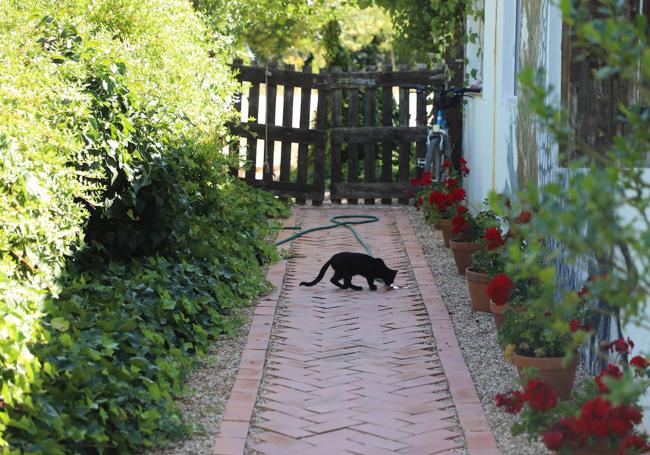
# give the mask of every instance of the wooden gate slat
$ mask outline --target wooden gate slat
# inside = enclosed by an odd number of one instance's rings
[[[293,111],[294,89],[293,85],[285,85],[283,95],[283,126],[291,128],[293,120]],[[288,141],[283,141],[281,147],[280,177],[280,181],[285,182],[290,181],[291,163],[291,150],[292,142]],[[293,70],[296,68],[292,65],[286,65],[286,70]]]
[[[399,182],[407,182],[409,179],[409,157],[411,144],[407,142],[400,142],[399,147]],[[409,122],[409,88],[400,87],[399,92],[399,120],[400,126],[408,126]],[[408,203],[408,199],[404,197],[399,199],[399,202],[404,204]],[[407,66],[400,66],[400,71],[408,71],[409,67]]]
[[[248,166],[245,173],[245,179],[250,184],[255,180],[256,168],[257,142],[257,138],[249,138],[247,141],[247,158]],[[257,124],[259,120],[259,108],[260,88],[259,84],[253,84],[250,88],[248,98],[249,96],[249,102],[248,123],[253,124]]]
[[[270,138],[265,138],[264,145],[263,181],[272,181],[274,174],[274,150],[275,141]],[[265,124],[269,126],[275,126],[277,95],[277,84],[268,82],[270,83],[266,87],[266,113]],[[277,69],[269,64],[267,71],[271,74]]]
[[[348,176],[347,181],[355,183],[359,181],[359,145],[351,143],[348,146],[347,160],[348,162]],[[358,126],[358,106],[359,90],[356,88],[347,89],[348,99],[348,127],[354,127]],[[359,200],[352,198],[347,199],[348,204],[357,204]]]
[[[317,198],[312,199],[312,203],[317,206],[321,205],[324,199],[325,187],[325,162],[326,142],[322,142],[314,147],[314,182],[321,191]],[[318,93],[317,116],[316,125],[318,129],[324,130],[327,128],[328,102],[329,90],[325,88],[321,88]],[[323,75],[327,73],[326,69],[321,69],[319,74]]]
[[[390,141],[384,141],[382,144],[382,162],[381,181],[387,183],[392,182],[392,163],[393,143]],[[387,127],[392,127],[393,95],[393,86],[385,86],[382,90],[382,126]],[[383,204],[390,204],[392,199],[385,198],[381,200]],[[392,66],[387,65],[384,70],[388,72],[392,71]]]
[[[375,88],[369,87],[365,89],[364,100],[364,122],[367,127],[375,128],[376,119],[376,92]],[[363,181],[367,183],[375,183],[376,148],[375,144],[368,144],[364,146],[364,177]],[[363,201],[367,204],[374,204],[375,202],[374,198],[367,198]],[[368,71],[375,71],[375,67],[372,66],[368,67]]]
[[[310,126],[311,86],[307,84],[301,87],[301,102],[299,123],[299,127],[304,130],[309,130]],[[308,175],[309,149],[308,143],[300,142],[298,148],[297,179],[298,185],[306,184]],[[303,67],[303,73],[311,74],[311,66],[307,65]],[[306,199],[304,198],[296,198],[296,204],[306,204]]]
[[[342,181],[341,143],[332,141],[330,150],[331,156],[331,181],[333,185]],[[340,88],[336,88],[332,90],[332,125],[334,129],[342,126],[342,92]],[[341,204],[341,199],[333,198],[332,202]],[[332,71],[340,71],[341,67],[333,67]]]

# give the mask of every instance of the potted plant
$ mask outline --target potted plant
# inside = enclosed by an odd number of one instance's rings
[[[470,174],[465,159],[461,159],[461,166],[460,171],[455,170],[449,160],[443,161],[444,177],[441,181],[431,185],[427,188],[428,192],[422,195],[422,199],[419,200],[420,207],[423,207],[425,218],[428,222],[441,229],[445,246],[449,247],[449,241],[451,237],[451,218],[454,216],[456,207],[462,203],[466,196],[465,190],[461,187],[461,177]],[[428,205],[424,203],[428,200]]]
[[[567,359],[567,349],[573,345],[574,333],[581,332],[584,340],[591,330],[589,323],[591,311],[587,304],[577,306],[574,311],[566,315],[566,320],[562,322],[557,312],[553,313],[553,305],[546,302],[542,292],[543,284],[536,280],[518,281],[515,293],[519,295],[512,300],[519,300],[520,304],[513,308],[515,304],[511,302],[511,308],[505,311],[505,319],[498,330],[498,339],[504,350],[504,356],[516,366],[521,378],[526,377],[528,368],[534,368],[543,381],[553,387],[562,399],[568,398],[574,383],[575,374],[579,361],[578,350],[571,350]]]
[[[479,241],[482,237],[488,224],[494,221],[494,217],[491,211],[482,211],[478,215],[474,216],[466,206],[459,204],[456,208],[456,214],[451,221],[451,235],[450,246],[459,274],[465,274],[465,270],[472,265],[472,254],[476,251],[485,247],[485,245]]]
[[[472,265],[466,269],[465,273],[468,287],[471,304],[473,309],[479,311],[490,312],[490,299],[487,292],[488,285],[493,277],[503,272],[505,257],[505,245],[506,241],[499,228],[494,226],[486,229],[481,240],[483,247],[479,249],[472,254]]]
[[[650,451],[647,435],[639,431],[637,425],[642,421],[642,410],[639,404],[639,398],[649,385],[650,371],[650,362],[642,356],[636,356],[622,369],[612,363],[592,380],[587,380],[582,389],[573,393],[570,401],[562,400],[555,389],[545,382],[528,378],[522,390],[513,390],[495,395],[496,404],[507,413],[518,415],[510,431],[515,435],[526,433],[529,439],[542,441],[548,449],[562,454],[595,455],[642,454]]]
[[[449,247],[449,242],[451,238],[451,221],[456,212],[456,208],[461,205],[466,196],[464,188],[458,186],[458,180],[454,178],[442,180],[443,190],[435,190],[430,193],[428,199],[430,206],[434,208],[440,220],[441,229],[445,246]]]
[[[411,189],[407,191],[407,198],[414,198],[413,206],[418,211],[423,210],[425,221],[437,228],[439,228],[439,218],[435,210],[425,204],[425,199],[432,190],[440,188],[440,185],[433,181],[432,172],[424,171],[420,177],[410,179]]]

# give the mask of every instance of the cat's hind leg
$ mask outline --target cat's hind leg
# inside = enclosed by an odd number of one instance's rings
[[[346,288],[351,288],[351,289],[359,291],[362,290],[362,287],[354,285],[353,285],[351,281],[352,277],[350,276],[346,277],[345,278],[344,284]]]
[[[343,278],[343,275],[338,273],[335,273],[330,280],[330,282],[340,288],[344,289],[348,286],[344,286],[346,285],[340,283],[341,278]]]

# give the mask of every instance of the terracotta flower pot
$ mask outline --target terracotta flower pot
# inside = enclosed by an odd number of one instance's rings
[[[447,247],[451,246],[449,244],[451,237],[451,219],[441,219],[440,222],[440,229],[442,233],[443,237],[444,245]]]
[[[579,361],[579,355],[577,352],[568,364],[564,365],[563,357],[542,357],[544,358],[522,356],[514,353],[512,357],[512,363],[517,366],[520,377],[523,377],[523,369],[529,367],[536,367],[539,371],[540,376],[542,381],[553,388],[561,399],[568,399],[572,389]]]
[[[505,312],[508,307],[508,304],[504,305],[496,305],[490,298],[489,303],[489,308],[493,315],[495,323],[496,329],[498,330],[506,319]]]
[[[490,281],[490,275],[486,273],[480,273],[473,271],[471,267],[466,269],[465,275],[467,282],[471,304],[473,309],[477,311],[490,312],[490,299],[487,293],[487,288]]]
[[[461,242],[450,240],[449,245],[451,249],[459,274],[464,275],[466,269],[472,265],[472,254],[476,251],[483,248],[483,245],[477,242]]]

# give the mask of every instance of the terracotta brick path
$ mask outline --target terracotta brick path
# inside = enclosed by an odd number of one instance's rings
[[[429,454],[446,453],[497,454],[496,446],[460,351],[446,310],[405,213],[402,209],[304,208],[295,210],[287,225],[294,224],[296,216],[304,228],[328,224],[332,216],[348,213],[378,215],[381,222],[357,226],[358,233],[370,246],[374,256],[383,258],[389,267],[399,270],[395,283],[401,289],[371,292],[362,276],[353,280],[364,291],[342,290],[329,283],[331,269],[319,284],[310,288],[297,286],[301,280],[311,281],[332,254],[342,251],[366,252],[347,229],[340,228],[312,233],[291,243],[292,258],[271,267],[268,278],[277,286],[275,292],[261,300],[255,312],[239,371],[215,446],[215,455],[251,453],[270,454]]]

